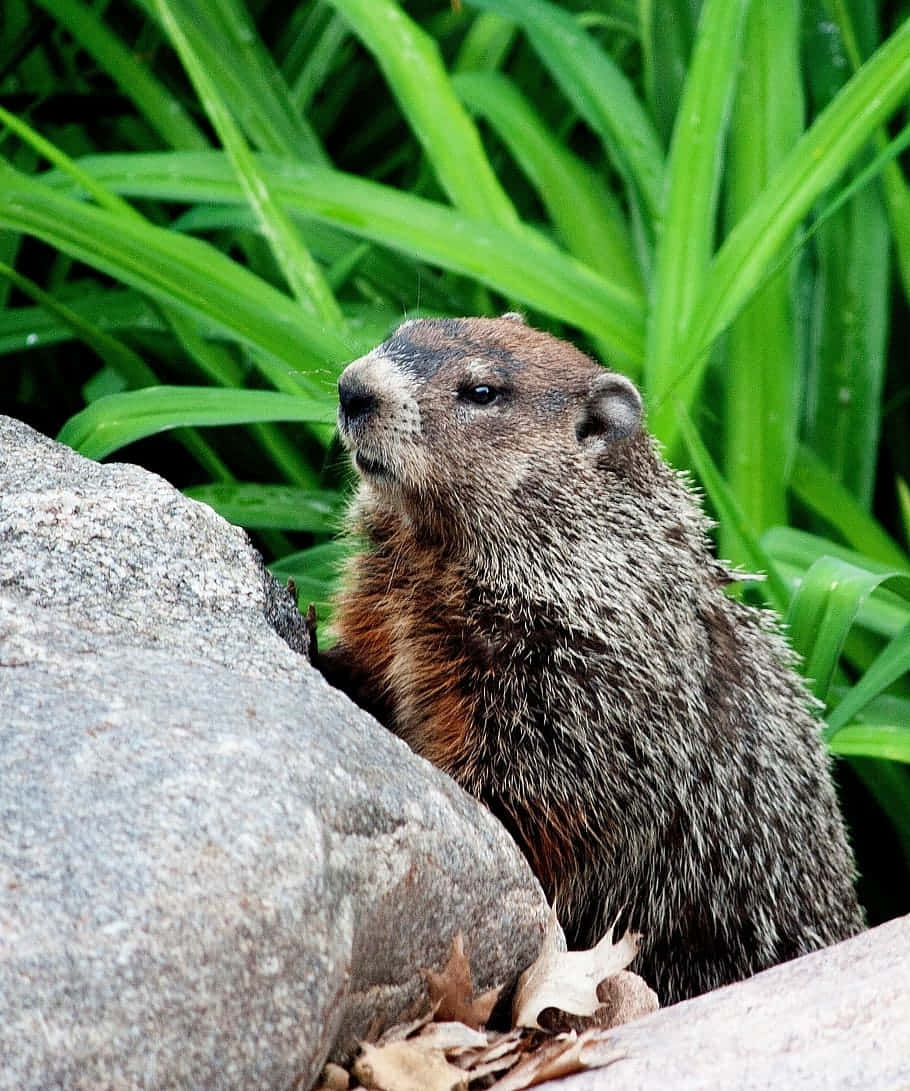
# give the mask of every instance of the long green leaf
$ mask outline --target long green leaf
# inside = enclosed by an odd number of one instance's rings
[[[689,360],[678,352],[691,314],[703,288],[713,249],[718,188],[731,101],[739,68],[741,36],[749,0],[706,0],[702,8],[689,71],[675,123],[668,164],[667,191],[657,252],[648,330],[644,383],[650,406],[650,427],[672,452],[677,435],[676,401],[690,407],[702,373],[689,367]]]
[[[829,468],[834,476],[866,509],[871,505],[879,448],[881,402],[887,357],[890,262],[888,225],[878,186],[869,186],[820,228],[815,241],[818,269],[814,284],[815,292],[807,398],[809,409],[806,431],[806,442]]]
[[[224,146],[250,205],[255,210],[278,265],[299,302],[330,327],[342,330],[344,325],[341,311],[317,264],[307,250],[283,208],[276,198],[231,115],[206,67],[200,60],[182,24],[181,4],[167,0],[151,0],[194,84],[208,115]]]
[[[636,293],[642,293],[642,278],[634,256],[632,241],[616,200],[593,170],[558,141],[544,122],[510,80],[498,73],[472,72],[456,76],[453,82],[456,91],[471,111],[486,119],[509,149],[538,193],[567,248],[580,260]]]
[[[769,281],[734,321],[725,344],[723,436],[725,476],[755,534],[787,520],[787,483],[796,445],[798,360],[791,292],[792,268],[785,268]],[[741,218],[803,129],[803,99],[799,64],[800,16],[798,0],[752,0],[746,24],[742,66],[729,133],[725,220],[731,226]],[[725,555],[731,552],[722,526],[720,544]]]
[[[892,235],[905,296],[910,301],[910,189],[897,162],[888,162],[882,173],[883,192],[892,229]],[[850,6],[842,0],[833,0],[827,5],[840,30],[846,54],[853,71],[859,70],[862,62],[862,53],[851,14]],[[887,131],[880,129],[875,136],[875,144],[879,151],[888,145]],[[878,12],[872,7],[873,15],[864,28],[875,33],[874,25]],[[867,39],[873,36],[867,33]]]
[[[441,184],[457,208],[479,221],[487,220],[507,228],[518,222],[515,211],[492,170],[475,127],[456,97],[434,41],[392,0],[328,0],[344,17],[376,58],[414,132],[432,163]]]
[[[260,529],[273,528],[294,531],[332,533],[338,528],[343,497],[327,490],[304,489],[287,486],[239,482],[237,483],[195,486],[184,489],[185,495],[209,505],[229,522],[243,527]]]
[[[840,730],[829,740],[828,745],[831,752],[839,756],[848,757],[868,757],[910,763],[910,727],[906,721],[901,723],[887,724],[853,724]],[[910,718],[910,706],[906,714]]]
[[[638,0],[638,9],[644,78],[645,97],[651,114],[664,141],[669,144],[676,115],[682,95],[682,90],[695,30],[697,7],[688,0]]]
[[[101,20],[94,10],[79,0],[36,0],[55,20],[65,27],[133,102],[140,113],[168,144],[175,148],[201,149],[209,144],[178,100],[150,73],[146,67]]]
[[[65,304],[67,310],[79,320],[104,332],[135,329],[162,330],[167,327],[154,307],[139,293],[131,289],[99,289],[95,282],[73,281],[78,293]],[[53,345],[71,340],[76,336],[73,325],[59,314],[55,315],[42,305],[0,309],[0,355],[25,351],[34,348]]]
[[[521,26],[549,71],[573,106],[604,142],[629,185],[632,203],[641,207],[647,230],[652,232],[659,218],[664,177],[664,159],[659,137],[631,84],[610,56],[605,54],[569,13],[543,0],[468,0],[472,6],[497,13]]]
[[[736,556],[749,566],[755,573],[765,572],[767,576],[766,598],[782,613],[790,599],[789,591],[774,562],[753,533],[734,495],[718,470],[685,410],[680,409],[680,432],[693,466],[727,533],[729,540],[734,544]]]
[[[471,220],[443,205],[339,172],[264,158],[262,167],[277,195],[291,212],[312,216],[427,261],[470,276],[512,298],[581,327],[610,346],[617,362],[640,363],[643,351],[643,304],[640,297],[567,255],[537,231],[522,225],[509,230]],[[185,156],[178,154],[91,157],[80,161],[83,168],[118,193],[187,202],[240,202],[243,195],[222,154],[216,152]],[[0,223],[6,211],[0,206]]]
[[[773,528],[761,537],[761,543],[774,562],[775,566],[794,594],[802,584],[806,573],[819,558],[826,556],[836,557],[858,568],[887,576],[892,568],[828,540],[787,528]],[[900,594],[900,583],[896,591],[880,586],[858,607],[855,624],[886,641],[893,639],[910,621],[910,602]],[[871,661],[867,656],[863,661],[850,653],[856,646],[855,627],[845,645],[844,656],[859,670],[865,669]]]
[[[289,391],[301,388],[305,379],[296,369],[302,357],[333,363],[351,358],[351,344],[304,313],[290,299],[207,244],[125,216],[118,216],[65,196],[34,180],[0,171],[0,224],[35,236],[167,304],[177,305],[263,352],[262,365],[275,385]],[[332,382],[326,374],[325,389]]]
[[[860,607],[874,590],[887,580],[897,580],[910,589],[910,574],[898,571],[884,573],[866,571],[834,557],[822,557],[808,570],[791,602],[787,620],[793,646],[805,661],[805,672],[812,681],[814,695],[823,700],[827,699],[835,669],[847,635],[855,620]]]
[[[0,262],[0,276],[7,278],[24,294],[35,300],[48,314],[52,315],[70,331],[70,336],[79,337],[88,345],[130,386],[148,385],[157,381],[153,371],[145,363],[140,356],[119,339],[112,336],[54,297],[4,263]],[[32,344],[48,343],[32,330],[23,336],[27,346],[33,338]],[[0,314],[0,330],[4,329],[6,314]]]
[[[184,426],[220,426],[261,421],[297,421],[326,424],[334,422],[337,407],[333,399],[315,399],[269,391],[225,390],[206,387],[168,387],[162,386],[111,395],[97,400],[68,420],[57,436],[58,441],[74,448],[89,458],[99,459],[132,442],[163,431]]]
[[[680,352],[686,366],[698,373],[704,365],[705,351],[762,283],[763,276],[810,207],[837,178],[878,127],[902,101],[910,88],[910,23],[909,19],[875,52],[801,138],[748,211],[730,233],[715,258]]]
[[[809,448],[802,445],[797,450],[790,485],[796,496],[841,533],[846,541],[857,550],[890,565],[905,568],[910,567],[910,558],[863,508],[847,489],[837,481],[831,472]]]
[[[875,698],[895,681],[910,670],[910,622],[904,630],[889,642],[863,676],[839,702],[833,711],[827,717],[827,736],[831,738],[844,727]],[[910,733],[910,720],[905,727]]]

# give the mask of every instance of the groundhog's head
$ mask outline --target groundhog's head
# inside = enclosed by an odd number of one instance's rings
[[[494,319],[473,318],[407,321],[392,337],[346,368],[339,381],[339,429],[363,482],[362,497],[370,508],[405,509],[415,522],[425,515],[435,520],[482,521],[490,528],[505,510],[546,509],[574,477],[602,476],[623,461],[623,451],[641,437],[641,399],[635,387],[624,376],[608,371],[565,342],[526,326],[518,315]]]

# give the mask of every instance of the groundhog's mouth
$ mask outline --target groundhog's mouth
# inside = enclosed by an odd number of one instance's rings
[[[393,476],[388,466],[378,460],[369,458],[358,451],[355,455],[355,462],[358,470],[366,476],[390,480]]]

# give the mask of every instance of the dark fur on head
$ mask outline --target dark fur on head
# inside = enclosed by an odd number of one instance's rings
[[[789,651],[769,615],[734,602],[721,591],[732,575],[710,555],[704,517],[684,480],[662,462],[641,423],[641,399],[628,379],[605,370],[575,349],[510,317],[406,322],[389,340],[345,371],[340,383],[342,436],[362,476],[349,521],[363,544],[350,563],[337,612],[338,646],[324,658],[324,669],[420,753],[444,769],[502,819],[526,854],[575,946],[593,944],[619,916],[646,935],[638,966],[665,1003],[684,998],[852,934],[862,923],[853,890],[853,866],[816,721]]]

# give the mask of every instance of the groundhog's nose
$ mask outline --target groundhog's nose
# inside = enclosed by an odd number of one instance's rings
[[[340,378],[338,386],[340,409],[340,416],[343,424],[349,426],[363,419],[373,412],[377,405],[377,399],[374,393],[361,381],[345,372]]]

